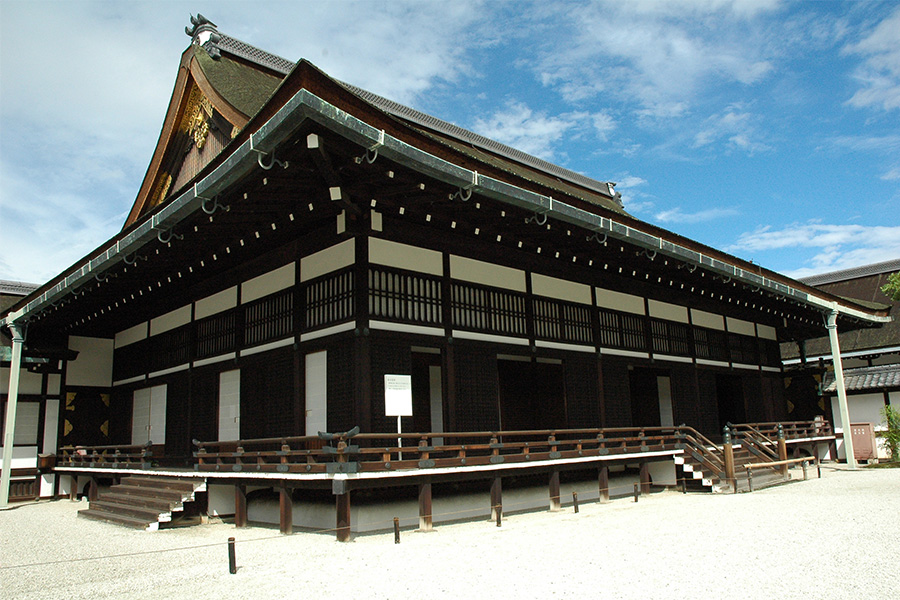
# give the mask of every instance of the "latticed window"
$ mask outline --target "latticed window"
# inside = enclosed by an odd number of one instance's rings
[[[600,329],[601,347],[618,348],[633,350],[646,350],[644,323],[644,317],[603,309],[599,309],[598,313]]]
[[[353,272],[349,270],[344,270],[318,278],[307,283],[304,290],[303,295],[306,304],[304,329],[308,330],[344,322],[353,318],[355,313],[353,300],[354,288],[354,281]]]
[[[536,298],[533,305],[534,309],[535,333],[536,337],[549,340],[587,344],[593,344],[593,333],[590,318],[590,308],[582,305],[566,302],[541,298]]]
[[[438,325],[442,324],[441,303],[441,282],[439,278],[414,273],[379,267],[374,267],[369,269],[369,309],[371,317],[420,324]]]
[[[294,296],[292,288],[284,291],[264,297],[246,306],[244,316],[244,344],[250,346],[285,337],[291,335],[293,328],[293,318]]]
[[[452,288],[452,318],[454,327],[491,333],[523,336],[527,334],[524,294],[467,284],[453,283]]]
[[[197,322],[196,345],[196,358],[204,358],[219,355],[236,349],[236,310],[230,310],[206,318]]]

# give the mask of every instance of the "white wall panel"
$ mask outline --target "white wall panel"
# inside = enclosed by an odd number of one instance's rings
[[[314,435],[320,431],[328,431],[327,426],[327,351],[321,351],[305,355],[305,371],[306,435]]]
[[[68,363],[66,378],[66,385],[108,387],[112,386],[112,374],[114,343],[113,339],[70,336],[69,341],[69,348],[80,352],[75,360]]]
[[[237,285],[202,299],[198,300],[195,304],[194,318],[198,320],[230,309],[237,306]]]
[[[443,274],[443,258],[440,252],[376,238],[369,238],[369,259],[371,263],[392,267],[410,270],[439,276]]]
[[[241,285],[241,302],[246,303],[287,288],[295,284],[295,263],[290,263],[247,281]]]
[[[452,278],[464,281],[522,292],[526,292],[526,273],[520,270],[472,259],[450,255],[450,274]]]
[[[593,304],[590,286],[539,274],[532,274],[532,290],[534,294],[584,304]]]
[[[355,260],[355,239],[352,238],[341,243],[310,255],[301,259],[300,276],[302,282],[308,281],[318,277],[354,264]]]
[[[688,308],[683,306],[676,305],[656,300],[650,299],[648,301],[649,316],[656,318],[684,323],[688,323]]]
[[[189,323],[191,318],[191,305],[186,305],[175,310],[155,318],[150,321],[150,335],[153,336],[178,328]]]
[[[724,331],[725,327],[724,316],[691,308],[691,315],[692,323],[697,326],[717,330]]]
[[[726,317],[726,323],[728,331],[730,332],[748,336],[755,336],[756,334],[754,323],[730,317]]]
[[[120,348],[145,339],[148,335],[148,322],[142,322],[128,329],[121,331],[115,335],[115,348]]]
[[[644,300],[642,297],[620,292],[600,288],[596,288],[597,305],[600,307],[642,315],[645,314]]]

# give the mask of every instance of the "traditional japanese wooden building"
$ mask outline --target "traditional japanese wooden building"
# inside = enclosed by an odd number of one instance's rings
[[[842,329],[873,327],[889,319],[886,310],[829,294],[634,218],[625,211],[612,183],[596,181],[339,81],[304,60],[293,64],[221,33],[209,21],[195,19],[157,146],[134,205],[120,234],[24,299],[3,317],[2,325],[25,355],[38,348],[61,355],[55,385],[40,391],[27,375],[12,383],[45,400],[55,445],[153,444],[155,465],[193,466],[195,441],[311,435],[359,428],[363,433],[395,433],[396,417],[385,414],[385,374],[411,375],[413,415],[402,420],[403,432],[460,432],[687,425],[715,437],[725,423],[774,422],[787,417],[779,343],[821,336],[827,315]]]

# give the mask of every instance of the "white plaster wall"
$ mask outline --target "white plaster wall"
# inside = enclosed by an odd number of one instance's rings
[[[300,273],[301,283],[354,264],[355,260],[355,239],[352,238],[334,246],[327,248],[301,259]]]
[[[450,273],[453,278],[464,281],[508,289],[521,292],[526,292],[526,275],[524,271],[467,258],[450,255]]]
[[[16,416],[15,420],[14,445],[19,446],[29,446],[37,444],[39,425],[39,420],[40,402],[17,402]]]
[[[42,375],[29,372],[24,369],[20,369],[18,394],[21,396],[31,394],[38,395],[41,393],[42,383]],[[0,393],[5,395],[9,393],[10,373],[11,369],[8,367],[3,367],[0,371]],[[57,382],[57,392],[53,392],[58,394],[58,376],[56,376]]]
[[[369,238],[369,259],[371,263],[441,276],[443,273],[443,262],[442,253],[405,244],[398,243],[376,238]]]
[[[218,485],[207,483],[208,497],[208,512],[209,516],[231,516],[235,514],[235,491],[233,485]]]
[[[750,336],[755,336],[756,334],[754,323],[730,317],[726,317],[727,328],[729,332]]]
[[[241,302],[246,303],[287,288],[295,284],[295,263],[291,262],[283,266],[256,277],[245,282],[241,285]]]
[[[598,306],[615,310],[637,314],[641,315],[645,314],[644,299],[641,297],[625,293],[600,288],[596,288],[596,297]]]
[[[148,322],[142,322],[128,329],[121,331],[115,335],[114,345],[117,349],[142,340],[146,338],[148,334]]]
[[[153,336],[178,328],[189,323],[191,318],[191,305],[186,305],[163,315],[156,317],[150,321],[150,335]]]
[[[237,306],[237,285],[207,297],[199,300],[195,303],[194,318],[198,320],[230,309]]]
[[[79,352],[77,359],[68,363],[66,375],[66,384],[76,386],[87,386],[108,387],[112,385],[114,339],[69,336],[69,348]]]
[[[683,323],[688,323],[688,308],[656,300],[650,299],[648,301],[649,316],[653,317]]]
[[[757,324],[757,334],[760,338],[772,340],[777,342],[777,330],[773,327],[766,325],[761,324]]]
[[[587,285],[538,274],[532,274],[532,290],[534,294],[584,304],[592,304],[591,288]]]
[[[693,324],[698,326],[716,330],[724,331],[725,327],[724,322],[724,316],[692,308],[691,311],[691,317]]]

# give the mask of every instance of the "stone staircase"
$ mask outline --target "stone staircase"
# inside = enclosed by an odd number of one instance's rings
[[[188,514],[198,513],[197,495],[207,490],[203,479],[167,477],[131,476],[122,479],[120,483],[100,493],[97,499],[90,502],[89,508],[78,512],[78,516],[146,530],[158,530],[161,524],[169,524]]]

